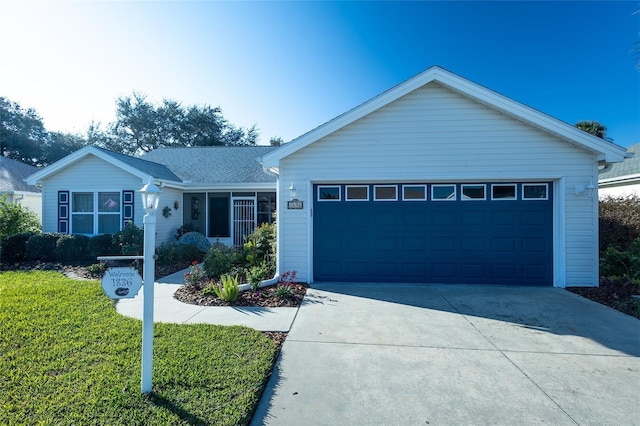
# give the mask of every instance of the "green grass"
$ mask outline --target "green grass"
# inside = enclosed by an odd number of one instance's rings
[[[244,327],[230,327],[207,325],[155,324],[154,336],[153,393],[144,396],[140,390],[141,350],[141,321],[124,317],[116,313],[114,302],[104,295],[99,282],[71,280],[56,272],[0,272],[0,425],[62,424],[157,425],[198,424],[234,425],[248,423],[272,368],[277,350],[273,342],[257,331]]]

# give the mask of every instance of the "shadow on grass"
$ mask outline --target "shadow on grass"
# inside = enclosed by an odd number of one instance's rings
[[[188,423],[190,425],[207,425],[210,423],[205,420],[197,416],[186,410],[179,405],[168,399],[156,393],[152,393],[148,396],[151,402],[159,407],[162,407],[168,410],[177,416],[183,421]]]

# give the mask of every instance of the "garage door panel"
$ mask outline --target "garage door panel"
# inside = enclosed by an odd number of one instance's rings
[[[314,243],[314,279],[318,281],[341,281],[455,283],[551,285],[553,278],[553,216],[552,185],[548,182],[548,199],[522,199],[522,184],[517,184],[517,198],[512,200],[460,199],[461,185],[457,185],[457,200],[435,201],[431,199],[431,184],[426,184],[428,199],[403,201],[401,195],[397,201],[373,201],[374,185],[369,185],[370,200],[361,201],[338,200],[326,202],[314,201],[313,223]],[[488,195],[491,183],[486,183]]]

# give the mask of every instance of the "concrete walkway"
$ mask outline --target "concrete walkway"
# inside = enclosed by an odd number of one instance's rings
[[[181,302],[173,297],[174,293],[184,282],[184,274],[188,269],[165,277],[157,281],[154,288],[154,322],[177,323],[185,324],[202,323],[224,325],[241,325],[253,328],[260,331],[276,331],[289,332],[299,308],[271,308],[249,307],[209,307],[192,305]],[[116,306],[117,312],[123,315],[142,320],[144,286],[134,299],[120,299]]]
[[[519,425],[538,424],[567,425],[640,425],[640,321],[561,289],[491,286],[359,284],[314,284],[308,292],[282,349],[280,357],[252,421],[252,425],[432,425],[479,424]]]

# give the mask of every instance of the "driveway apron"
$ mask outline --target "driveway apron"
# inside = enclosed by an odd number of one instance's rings
[[[490,424],[619,425],[640,424],[640,321],[561,289],[493,286],[366,284],[333,283],[312,285],[297,315],[251,425],[410,425]]]

